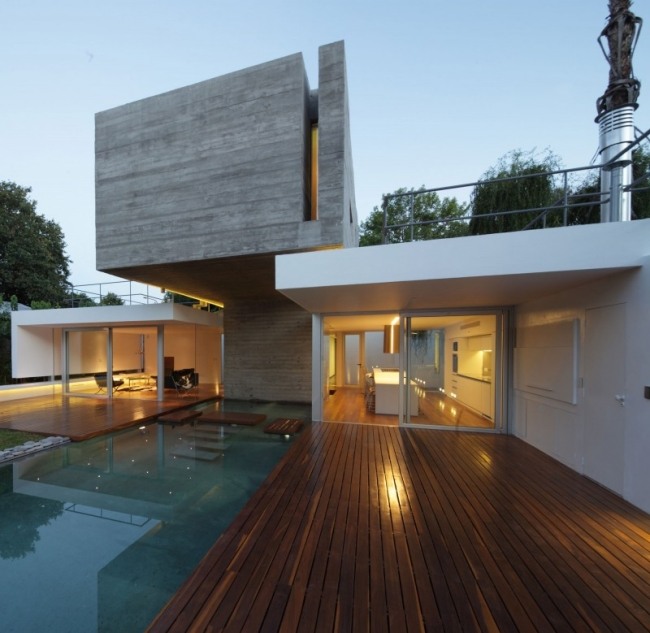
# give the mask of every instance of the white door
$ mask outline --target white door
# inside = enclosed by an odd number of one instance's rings
[[[625,406],[625,303],[586,310],[584,391],[585,396],[584,455],[584,467],[586,475],[619,494],[623,493],[624,473]]]

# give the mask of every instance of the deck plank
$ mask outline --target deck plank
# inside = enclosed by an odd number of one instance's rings
[[[650,630],[650,516],[514,437],[334,423],[309,425],[256,494],[149,628],[152,633],[167,631],[461,631]]]
[[[0,410],[0,428],[31,432],[48,436],[55,435],[68,437],[73,441],[80,441],[154,421],[158,416],[184,409],[219,398],[214,387],[202,386],[194,390],[191,397],[181,397],[174,391],[165,390],[164,400],[158,402],[155,398],[155,392],[124,394],[115,397],[111,400],[99,397],[65,396],[58,394],[4,401]]]

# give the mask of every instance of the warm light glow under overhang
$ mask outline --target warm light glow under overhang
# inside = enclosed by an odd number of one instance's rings
[[[186,292],[167,287],[165,287],[160,289],[163,293],[170,292],[188,297],[207,304],[215,306],[223,310],[224,306],[223,302],[218,302],[194,295],[190,294]]]

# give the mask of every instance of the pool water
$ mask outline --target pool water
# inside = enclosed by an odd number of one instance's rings
[[[76,444],[70,444],[0,467],[0,629],[5,633],[43,630],[90,633],[143,631],[186,578],[289,448],[291,439],[262,433],[265,422],[256,427],[204,424],[171,427],[156,423]],[[309,419],[308,406],[224,401],[197,407],[203,411],[224,410],[265,413],[268,421],[281,417]]]

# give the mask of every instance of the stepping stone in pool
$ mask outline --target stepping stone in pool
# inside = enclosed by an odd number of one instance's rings
[[[200,411],[184,409],[171,412],[158,417],[158,422],[166,424],[171,424],[172,427],[194,421],[203,414]]]
[[[303,428],[304,424],[302,420],[286,418],[278,418],[265,427],[264,432],[269,434],[284,435],[293,435],[299,432]]]

